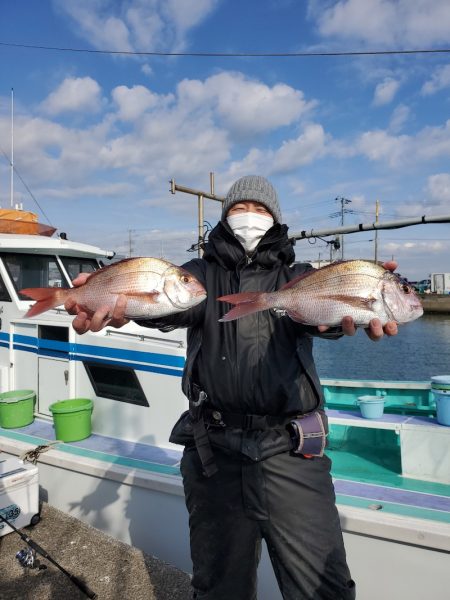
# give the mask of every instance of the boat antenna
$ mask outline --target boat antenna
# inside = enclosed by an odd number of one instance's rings
[[[10,177],[10,205],[13,209],[14,183],[14,91],[11,87],[11,144]]]

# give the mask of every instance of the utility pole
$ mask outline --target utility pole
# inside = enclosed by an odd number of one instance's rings
[[[175,180],[171,178],[170,183],[171,187],[170,190],[173,195],[178,191],[198,196],[198,255],[200,259],[203,254],[203,250],[202,246],[204,242],[205,231],[204,222],[204,199],[206,198],[224,203],[225,198],[216,196],[214,192],[214,173],[210,171],[210,192],[205,192],[187,187],[176,184]]]
[[[129,257],[131,258],[133,252],[132,243],[132,232],[135,230],[129,229],[128,231],[129,237],[128,235],[129,251]]]
[[[379,230],[375,229],[374,250],[374,262],[377,263],[378,259],[378,231]],[[375,221],[376,224],[378,224],[379,214],[379,202],[380,201],[376,200]]]
[[[346,204],[350,204],[352,201],[343,197],[336,197],[335,201],[340,203],[341,207],[340,211],[328,215],[332,218],[341,216],[341,226],[345,225],[344,224],[344,215],[348,213],[354,213],[354,210],[344,208]],[[341,233],[340,247],[341,245],[341,259],[344,260],[344,237]]]

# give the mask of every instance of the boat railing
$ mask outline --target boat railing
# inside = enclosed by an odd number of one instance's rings
[[[179,348],[184,348],[185,346],[184,341],[145,334],[120,331],[116,331],[108,328],[105,332],[105,335],[110,337],[115,336],[124,336],[133,339],[137,339],[140,341],[154,341],[166,344],[173,345]]]

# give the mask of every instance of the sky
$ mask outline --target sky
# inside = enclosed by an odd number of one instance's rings
[[[123,255],[162,256],[179,265],[198,254],[187,250],[198,240],[198,197],[180,192],[171,195],[169,182],[210,192],[210,173],[214,173],[215,193],[223,197],[233,182],[242,175],[257,174],[267,177],[277,189],[289,232],[324,229],[374,221],[377,201],[380,222],[450,214],[450,52],[389,54],[383,52],[407,50],[444,50],[450,48],[450,2],[446,0],[38,0],[0,0],[0,206],[7,207],[18,202],[73,240],[99,245]],[[377,232],[377,258],[398,260],[398,271],[412,281],[427,278],[431,272],[450,272],[450,224],[431,224]],[[344,236],[344,258],[375,258],[375,233],[371,231]],[[296,260],[315,261],[330,258],[331,237],[296,243]],[[220,218],[220,202],[205,199],[205,221],[213,227]],[[191,56],[195,54],[285,54],[289,56]],[[373,52],[384,54],[313,56],[318,53]],[[15,173],[11,187],[11,152],[13,147]]]

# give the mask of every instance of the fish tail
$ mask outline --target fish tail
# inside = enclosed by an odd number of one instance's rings
[[[219,301],[227,302],[236,305],[218,321],[222,322],[226,322],[234,320],[269,308],[266,298],[267,294],[263,292],[246,292],[242,293],[234,294],[223,296],[218,298]]]
[[[28,311],[25,315],[25,317],[32,317],[40,314],[50,309],[63,304],[67,296],[68,290],[64,288],[28,288],[20,290],[20,293],[36,301],[36,302]]]

